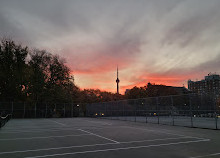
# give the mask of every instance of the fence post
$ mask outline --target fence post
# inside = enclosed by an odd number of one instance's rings
[[[134,110],[135,114],[135,123],[136,121],[137,109],[137,103],[136,105],[137,101],[138,100],[134,100],[135,106],[135,110],[134,108],[135,112]]]
[[[23,118],[25,118],[25,110],[26,106],[25,105],[25,101],[24,104],[24,109],[23,114]]]
[[[136,121],[136,114],[137,112],[135,108],[135,110],[135,123]]]
[[[108,104],[104,103],[105,111],[105,115],[104,113],[105,117],[108,117],[107,109],[107,105]]]
[[[71,103],[71,116],[73,119],[73,103]]]
[[[122,119],[121,118],[121,106],[120,106],[122,103],[122,101],[118,101],[118,120]]]
[[[86,105],[86,110],[85,117],[88,117],[89,113],[89,108],[87,102]]]
[[[217,122],[216,120],[218,126],[218,118],[216,118]],[[219,128],[217,125],[217,130]]]
[[[146,123],[148,123],[147,116],[147,110],[146,113]]]
[[[217,98],[215,96],[214,101],[215,110],[214,108],[215,112],[215,128],[218,129],[218,122],[217,109]]]
[[[14,107],[13,102],[12,100],[11,107],[11,113],[13,117]]]
[[[159,99],[158,101],[159,97],[157,97],[156,100],[156,105],[157,109],[156,107],[157,111],[158,123],[159,125]]]
[[[193,127],[193,119],[192,116],[193,118],[192,114],[193,116],[192,109],[192,104],[191,99],[191,95],[189,93],[189,97],[190,111],[191,123],[191,127]]]
[[[63,108],[64,112],[64,119],[65,117],[65,102],[64,105],[64,110]]]
[[[216,129],[218,129],[218,119],[217,112],[215,112],[215,119]]]
[[[35,103],[35,119],[37,116],[36,117],[37,112],[36,109],[37,111],[36,106],[37,103]]]
[[[174,126],[175,125],[174,118],[174,109],[173,100],[173,96],[171,96],[171,103],[172,109],[171,113],[172,119],[172,125]]]
[[[47,117],[47,103],[46,103],[45,116],[46,119]]]
[[[149,99],[145,99],[145,103],[146,107],[145,105],[146,117],[146,123],[148,123],[148,116],[147,118],[149,110],[148,108],[148,106],[147,102],[148,104],[147,100]]]
[[[109,114],[111,120],[112,118],[112,103],[111,101],[108,108],[109,110],[108,109]]]
[[[125,120],[125,114],[124,110],[125,106],[125,101],[123,101],[122,107],[123,105],[122,112],[122,120]]]

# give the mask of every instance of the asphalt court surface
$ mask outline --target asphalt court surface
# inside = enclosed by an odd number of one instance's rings
[[[198,158],[202,157],[209,158],[220,158],[220,130],[201,129],[152,124],[137,123],[126,121],[112,120],[89,118],[62,118],[58,119],[52,118],[54,119],[11,119],[0,131],[0,158],[30,157],[35,158],[47,157],[82,158],[123,158],[121,157],[130,158],[147,158]]]

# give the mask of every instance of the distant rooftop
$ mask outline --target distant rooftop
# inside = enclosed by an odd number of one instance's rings
[[[209,73],[206,77],[205,75],[205,79],[198,81],[193,81],[189,80],[188,82],[203,82],[209,80],[220,80],[220,75],[219,75],[215,73]]]
[[[205,76],[205,80],[211,80],[215,79],[220,80],[220,75],[214,74],[209,73],[208,76]]]

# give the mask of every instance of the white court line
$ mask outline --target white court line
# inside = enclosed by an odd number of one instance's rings
[[[106,123],[95,121],[83,120],[85,121],[93,123],[96,123],[104,125],[113,125],[110,123]]]
[[[169,132],[164,132],[166,131],[170,131],[168,130],[163,130],[159,131],[157,130],[153,130],[141,128],[132,127],[128,126],[120,126],[123,127],[130,128],[142,130],[153,132],[157,133],[161,133],[171,135],[182,137],[188,137],[198,139],[206,139],[208,138],[204,138],[198,137],[190,136],[178,134],[173,133]]]
[[[55,131],[69,131],[67,130],[72,131],[77,130],[79,129],[67,128],[63,128],[61,129],[53,129],[49,130],[51,129],[41,130],[20,130],[8,132],[2,132],[0,131],[1,134],[5,133],[3,134],[16,133],[36,133],[40,132]]]
[[[43,129],[39,128],[35,130],[36,129],[32,130],[10,130],[6,132],[0,131],[0,133],[6,133],[4,134],[13,133],[18,133],[31,132],[36,133],[34,132],[39,132],[54,131],[58,131],[73,130],[79,130],[77,129],[84,127],[82,128],[90,127],[90,129],[99,129],[110,128],[114,128],[112,127],[103,127],[105,128],[94,126],[67,126],[69,127],[61,128],[48,128],[44,127],[47,129]],[[118,126],[113,126],[116,127]]]
[[[135,149],[145,148],[154,147],[166,146],[173,145],[183,144],[194,143],[208,141],[210,141],[210,139],[203,139],[205,140],[190,141],[180,142],[172,143],[158,144],[154,145],[138,146],[129,147],[119,148],[112,148],[100,150],[90,150],[78,152],[64,153],[58,154],[44,155],[40,156],[26,157],[27,158],[35,158],[50,157],[57,156],[72,155],[80,154],[91,153],[101,152],[112,151],[124,150]]]
[[[152,130],[143,128],[139,128],[127,126],[122,126],[120,127],[130,128],[142,130],[153,132],[157,133],[161,133],[165,134],[178,136],[183,137],[191,137],[189,136],[178,134],[167,132],[155,130]],[[201,139],[207,139],[205,138],[198,138]],[[193,137],[196,138],[198,137]]]
[[[92,147],[97,146],[115,145],[118,144],[118,143],[103,143],[105,144],[101,143],[103,144],[95,144],[75,146],[68,146],[64,147],[50,148],[35,149],[27,150],[14,151],[4,152],[0,152],[0,155],[7,154],[21,153],[30,152],[44,151],[55,150],[69,149],[74,148]],[[173,140],[178,139],[189,138],[191,137],[181,137],[177,138],[172,138],[156,139],[146,140],[136,141],[122,142],[118,142],[121,144],[137,143],[146,142],[150,142],[162,140]]]
[[[201,156],[189,157],[192,158],[200,158],[207,157],[220,155],[220,153],[215,153],[213,154],[205,155]]]
[[[194,138],[189,136],[189,138],[187,135],[186,137],[182,137],[172,138],[163,138],[159,139],[145,140],[136,141],[124,142],[120,142],[120,144],[134,143],[148,142],[158,141],[162,140],[160,141],[167,140],[173,140],[178,139],[191,138],[196,139]]]
[[[65,126],[67,125],[53,120],[47,120],[55,123],[56,123],[63,126]]]
[[[26,132],[33,132],[37,131],[35,132],[41,131],[39,132],[44,131],[56,131],[71,130],[78,130],[78,129],[83,127],[84,128],[89,127],[93,129],[103,129],[105,128],[94,126],[69,126],[64,128],[63,126],[62,128],[60,127],[56,128],[58,127],[52,128],[54,127],[50,128],[46,128],[48,127],[42,128],[32,128],[29,130],[28,128],[24,129],[26,128],[22,129],[15,129],[17,130],[13,129],[7,129],[6,128],[7,132],[0,131],[0,133],[19,133],[23,132],[21,133]],[[109,126],[108,128],[110,128]]]
[[[85,132],[89,134],[91,134],[104,139],[111,141],[115,143],[119,143],[119,142],[105,137],[95,134],[85,130],[79,129],[81,131]]]
[[[40,137],[36,137],[24,138],[18,138],[4,139],[0,139],[0,141],[16,140],[27,140],[36,139],[40,139],[55,138],[70,137],[76,137],[81,136],[90,135],[92,134],[80,134],[76,135],[69,135],[55,136]]]

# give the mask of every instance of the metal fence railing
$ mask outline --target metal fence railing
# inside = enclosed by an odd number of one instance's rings
[[[83,108],[84,105],[83,104],[73,103],[49,103],[29,102],[0,102],[0,116],[1,114],[3,115],[9,113],[12,115],[12,118],[49,118],[54,117],[58,118],[63,117],[71,117],[82,116],[84,115]]]
[[[156,97],[146,98],[108,102],[99,103],[87,104],[86,109],[86,116],[91,117],[97,117],[109,119],[114,119],[130,121],[138,122],[153,123],[162,124],[183,126],[205,128],[216,129],[220,128],[219,114],[220,114],[219,106],[217,105],[216,100],[213,96],[205,95],[189,94],[184,95],[179,95]]]

